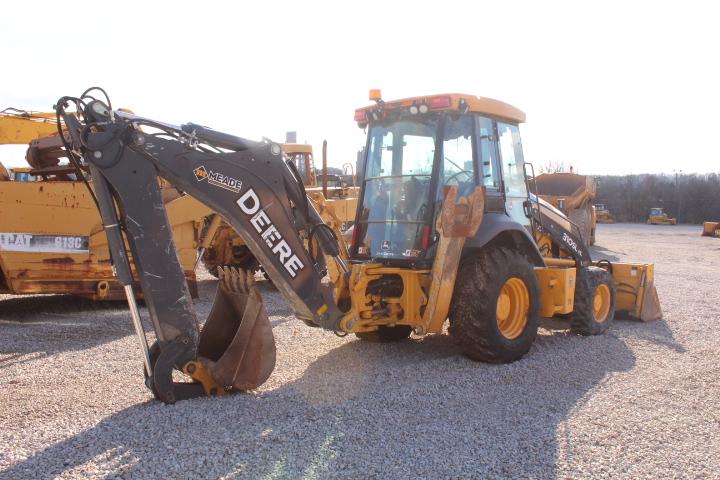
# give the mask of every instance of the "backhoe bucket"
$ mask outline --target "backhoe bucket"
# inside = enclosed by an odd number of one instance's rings
[[[259,292],[255,284],[252,272],[221,266],[218,270],[220,282],[210,315],[202,330],[198,350],[198,357],[206,363],[208,372],[214,381],[227,390],[247,390],[257,388],[267,380],[275,367],[276,351],[272,329]]]

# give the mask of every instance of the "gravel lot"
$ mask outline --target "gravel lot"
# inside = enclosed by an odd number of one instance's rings
[[[665,320],[649,323],[618,321],[606,336],[587,338],[543,330],[528,356],[515,364],[498,366],[474,363],[460,356],[447,335],[428,336],[390,345],[371,344],[309,328],[293,318],[279,294],[266,284],[262,288],[278,345],[278,362],[272,378],[259,391],[216,399],[198,399],[167,406],[154,401],[142,382],[142,361],[124,304],[95,304],[63,296],[0,297],[0,478],[105,477],[193,478],[204,477],[247,478],[470,478],[720,478],[720,398],[718,326],[720,322],[720,239],[700,238],[700,226],[599,225],[596,257],[653,262]],[[216,282],[205,274],[201,286],[200,315],[207,315]]]

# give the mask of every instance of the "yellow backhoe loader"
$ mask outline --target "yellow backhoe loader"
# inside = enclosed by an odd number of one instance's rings
[[[98,211],[91,194],[77,175],[73,166],[59,163],[65,154],[54,113],[27,112],[13,109],[0,111],[0,144],[29,144],[26,158],[31,167],[14,168],[11,176],[5,167],[0,164],[0,293],[19,294],[73,294],[97,300],[120,299],[125,297],[123,290],[114,277],[105,234]],[[162,193],[170,224],[175,238],[182,269],[189,283],[191,291],[196,297],[194,264],[204,218],[212,213],[202,204],[188,196],[180,195],[175,188],[163,182]]]
[[[527,354],[536,336],[540,317],[556,317],[579,335],[597,335],[609,329],[617,311],[645,320],[661,318],[652,265],[593,260],[578,230],[563,213],[529,192],[519,130],[526,114],[501,101],[460,94],[441,94],[384,102],[376,90],[370,97],[376,103],[355,111],[356,124],[368,131],[355,223],[349,246],[319,197],[309,198],[299,172],[283,154],[280,145],[270,141],[256,142],[190,123],[180,127],[110,109],[110,101],[86,96],[60,98],[56,105],[70,136],[69,154],[84,162],[90,172],[119,282],[124,286],[144,360],[146,384],[161,402],[252,389],[266,381],[275,366],[275,345],[271,327],[252,275],[242,269],[220,268],[218,294],[201,331],[175,249],[156,176],[190,194],[221,215],[241,237],[300,320],[309,325],[371,341],[397,341],[415,335],[440,334],[449,319],[449,333],[467,357],[488,362],[513,362]],[[131,286],[130,257],[135,265],[157,340],[149,347]],[[227,179],[227,186],[206,181],[210,170]],[[193,380],[185,383],[173,379],[173,370],[182,371]]]
[[[677,218],[671,218],[665,213],[661,207],[654,207],[650,209],[647,224],[656,225],[677,225]]]

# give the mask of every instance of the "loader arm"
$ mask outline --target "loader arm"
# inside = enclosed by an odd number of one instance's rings
[[[65,97],[58,102],[59,112],[71,137],[71,146],[89,166],[117,277],[130,294],[132,281],[127,259],[132,258],[139,276],[139,281],[157,338],[157,346],[146,355],[147,384],[161,400],[168,402],[200,394],[198,389],[172,383],[172,368],[192,373],[198,364],[198,348],[211,343],[222,343],[228,351],[237,350],[241,361],[247,350],[247,339],[236,338],[229,347],[217,332],[208,334],[212,340],[203,340],[178,258],[157,180],[159,175],[177,188],[191,195],[222,216],[239,234],[300,318],[330,330],[337,330],[342,315],[333,298],[333,284],[321,281],[326,275],[325,255],[312,257],[304,242],[318,244],[328,258],[336,257],[339,265],[346,269],[339,255],[337,240],[307,199],[301,181],[285,161],[279,144],[255,142],[190,124],[179,127],[117,111],[112,113],[103,102],[93,100],[87,104],[74,98],[81,115],[65,113],[65,108],[72,99]],[[249,307],[239,306],[232,292],[245,299],[258,295],[247,289],[253,279],[229,271],[225,298],[216,301],[212,311],[233,309],[248,312]],[[145,335],[133,308],[134,298],[129,300],[138,334],[144,343]],[[246,383],[230,384],[214,379],[223,388],[240,388]],[[207,394],[209,385],[199,375],[192,377],[202,382]],[[125,252],[123,234],[131,252]]]

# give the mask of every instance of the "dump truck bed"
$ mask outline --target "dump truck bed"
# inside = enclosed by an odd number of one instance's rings
[[[585,242],[589,245],[594,244],[596,217],[592,206],[592,202],[596,194],[596,183],[592,177],[570,173],[554,173],[550,174],[541,174],[534,178],[534,183],[537,187],[537,193],[544,200],[565,213],[571,221],[577,225]]]

